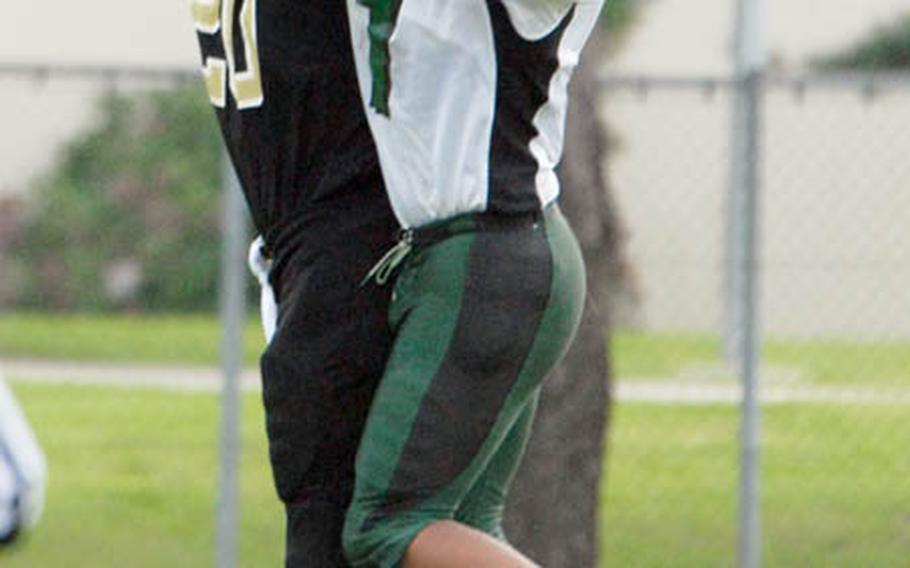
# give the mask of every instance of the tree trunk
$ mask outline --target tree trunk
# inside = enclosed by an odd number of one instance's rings
[[[565,154],[560,174],[564,186],[560,205],[577,233],[587,262],[589,294],[584,318],[576,340],[567,357],[546,383],[533,435],[525,461],[515,481],[506,515],[506,532],[517,547],[547,568],[586,568],[598,566],[599,532],[597,522],[610,389],[606,336],[608,327],[608,294],[622,281],[624,264],[621,253],[622,230],[603,169],[608,139],[597,115],[600,40],[595,37],[573,81]]]

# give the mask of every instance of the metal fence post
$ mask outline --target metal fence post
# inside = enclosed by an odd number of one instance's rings
[[[220,320],[222,331],[221,357],[224,380],[222,395],[219,453],[219,480],[216,510],[216,536],[215,568],[234,568],[237,564],[238,474],[240,451],[239,435],[240,409],[240,382],[243,365],[243,332],[246,308],[244,295],[246,227],[245,206],[238,179],[229,159],[226,154],[223,160],[223,175],[224,185],[222,223],[222,236],[223,240],[220,303]]]
[[[738,217],[741,224],[738,232],[741,249],[739,263],[736,269],[742,287],[739,291],[741,326],[739,337],[739,370],[743,387],[742,411],[739,564],[743,568],[756,568],[761,565],[760,465],[761,409],[759,396],[760,334],[758,327],[758,273],[757,269],[759,180],[760,156],[760,103],[763,78],[761,72],[750,72],[743,85],[744,95],[749,101],[746,120],[750,134],[745,148],[750,158],[745,166],[745,183],[741,189],[740,203],[742,210]]]
[[[732,308],[728,339],[732,339],[732,351],[742,382],[741,467],[739,499],[739,526],[738,565],[742,568],[758,568],[761,563],[760,464],[761,415],[758,378],[760,347],[757,312],[758,292],[757,256],[758,244],[758,204],[762,158],[761,147],[761,108],[765,54],[763,43],[763,5],[761,0],[739,0],[736,17],[736,82],[731,172],[732,176],[730,221],[732,273],[730,277]]]

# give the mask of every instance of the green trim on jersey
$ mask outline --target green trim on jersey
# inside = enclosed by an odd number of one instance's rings
[[[370,65],[372,73],[372,91],[370,105],[378,112],[386,116],[390,115],[389,103],[391,91],[390,65],[391,61],[389,43],[397,22],[403,0],[357,0],[361,4],[370,9],[370,21],[368,31],[370,39]]]

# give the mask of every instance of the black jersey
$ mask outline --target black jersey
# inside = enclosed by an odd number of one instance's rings
[[[257,228],[271,247],[279,236],[306,217],[344,209],[351,203],[388,208],[375,150],[362,107],[353,60],[345,3],[338,0],[196,0],[192,7],[202,53],[203,68],[208,90]]]

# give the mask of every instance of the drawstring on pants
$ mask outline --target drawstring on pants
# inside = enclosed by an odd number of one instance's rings
[[[370,280],[374,280],[378,286],[382,286],[386,284],[392,276],[396,270],[412,251],[414,246],[414,234],[412,230],[404,230],[401,234],[398,243],[387,252],[376,264],[369,272],[361,283],[361,287],[366,285]]]
[[[492,212],[480,212],[468,213],[419,227],[402,230],[397,244],[388,251],[370,271],[361,283],[361,287],[373,280],[381,286],[387,283],[392,277],[397,269],[413,251],[417,247],[429,246],[456,235],[477,232],[506,231],[526,227],[540,228],[542,220],[543,212],[538,210],[521,213],[507,214]]]

